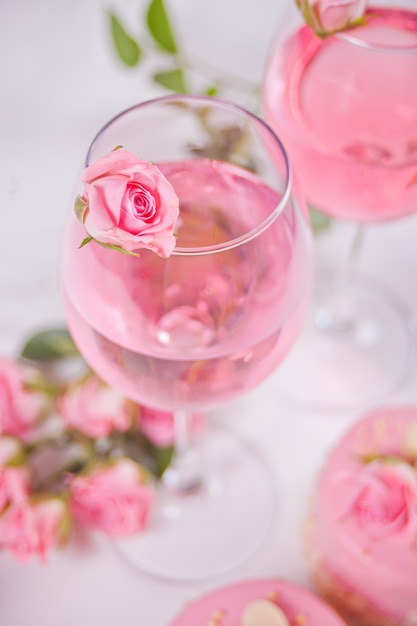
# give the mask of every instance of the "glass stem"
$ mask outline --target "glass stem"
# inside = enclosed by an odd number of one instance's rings
[[[203,474],[200,450],[191,436],[191,427],[192,415],[185,411],[176,411],[174,414],[174,442],[175,452],[171,464],[164,473],[163,478],[164,485],[171,490],[181,494],[187,494],[195,491],[201,488],[203,481]]]
[[[356,224],[347,244],[342,251],[337,268],[330,282],[326,295],[315,314],[315,324],[321,330],[338,334],[350,332],[355,327],[357,320],[357,311],[353,294],[348,292],[347,287],[351,279],[353,272],[357,265],[360,252],[362,248],[365,231],[364,225]]]

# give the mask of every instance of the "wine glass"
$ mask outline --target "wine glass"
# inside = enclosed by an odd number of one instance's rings
[[[334,271],[317,275],[310,314],[301,340],[280,373],[286,390],[302,404],[317,408],[337,409],[370,403],[395,389],[407,376],[413,360],[415,339],[408,308],[399,295],[377,280],[360,273],[355,267],[365,224],[399,219],[417,210],[417,185],[412,183],[417,166],[417,14],[415,2],[403,2],[403,8],[396,7],[394,0],[372,4],[364,16],[363,25],[323,38],[318,37],[304,21],[295,1],[291,0],[268,57],[263,86],[263,100],[266,120],[279,135],[302,181],[309,205],[344,224],[353,223],[355,236],[343,252],[343,240]],[[347,3],[327,2],[328,11],[339,15]]]
[[[119,114],[100,130],[87,152],[87,166],[119,146],[157,166],[174,188],[180,202],[174,252],[166,259],[144,248],[136,258],[91,242],[81,248],[85,227],[72,215],[64,239],[62,267],[62,293],[70,332],[86,360],[101,377],[141,404],[174,412],[176,428],[176,453],[159,486],[155,518],[144,533],[115,542],[120,553],[138,569],[167,579],[192,580],[213,576],[239,565],[255,551],[266,536],[274,515],[276,489],[263,458],[249,443],[216,424],[215,409],[260,384],[281,362],[301,330],[311,290],[312,274],[311,234],[305,205],[295,197],[289,163],[280,141],[264,122],[236,105],[207,97],[177,95],[144,102]],[[197,447],[190,440],[190,423],[194,412],[214,412],[214,417]]]

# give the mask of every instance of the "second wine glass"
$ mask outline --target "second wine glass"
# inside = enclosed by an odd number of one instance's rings
[[[357,253],[365,224],[397,219],[417,211],[417,185],[412,183],[417,167],[417,16],[414,3],[404,1],[402,9],[392,0],[370,6],[360,27],[323,38],[316,36],[311,27],[305,24],[295,2],[291,0],[284,23],[280,26],[268,60],[264,81],[265,119],[279,134],[301,178],[309,205],[333,218],[359,225],[349,253],[335,261],[340,266],[333,277],[318,276],[310,322],[306,326],[304,338],[288,364],[288,377],[296,370],[304,382],[293,387],[293,395],[302,403],[319,408],[346,408],[374,401],[393,390],[404,380],[411,368],[415,339],[410,322],[412,317],[401,297],[382,283],[356,272],[352,259]],[[349,11],[349,3],[318,3],[323,21],[340,18],[344,10]]]

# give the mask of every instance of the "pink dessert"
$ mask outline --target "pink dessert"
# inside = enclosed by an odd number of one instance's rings
[[[365,416],[347,433],[332,452],[320,477],[312,506],[307,532],[308,555],[313,579],[326,599],[357,626],[417,626],[417,406],[374,410]]]
[[[237,583],[211,592],[192,602],[179,614],[169,626],[242,626],[242,618],[250,605],[256,601],[263,600],[271,603],[282,611],[283,618],[282,623],[288,622],[288,626],[346,626],[344,621],[329,607],[313,593],[296,585],[281,580],[269,579],[262,579]],[[259,626],[263,626],[267,620],[260,619]]]

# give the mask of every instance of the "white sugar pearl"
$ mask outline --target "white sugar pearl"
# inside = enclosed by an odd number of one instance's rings
[[[266,600],[255,600],[247,605],[244,610],[241,619],[241,626],[289,626],[289,623],[285,615],[281,609],[273,603]]]

